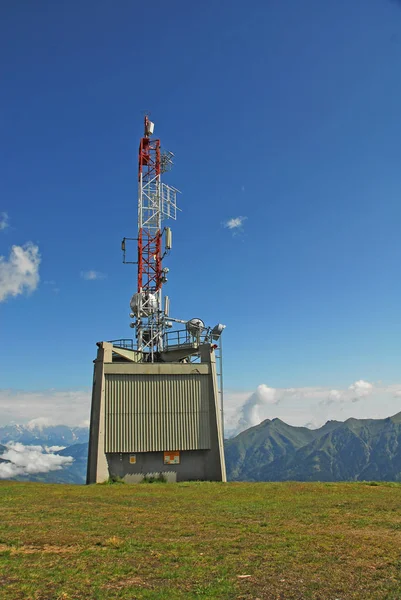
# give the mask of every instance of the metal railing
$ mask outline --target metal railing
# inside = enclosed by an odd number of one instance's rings
[[[210,341],[209,336],[209,330],[205,328],[195,335],[189,333],[186,329],[166,331],[163,338],[164,344],[164,348],[166,351],[180,347],[196,349],[199,345],[207,343]]]
[[[121,339],[113,340],[109,340],[108,343],[110,343],[117,347],[132,350],[136,349],[136,344],[134,344],[134,339],[123,338]]]

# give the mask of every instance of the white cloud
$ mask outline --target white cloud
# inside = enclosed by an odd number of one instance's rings
[[[98,271],[92,270],[88,270],[90,271],[81,271],[81,277],[86,280],[99,280],[103,279],[107,276],[106,275]]]
[[[343,399],[343,392],[340,391],[335,389],[331,389],[326,400],[322,401],[322,404],[326,404],[328,405],[333,404],[337,402],[341,402]]]
[[[353,397],[352,398],[352,402],[356,402],[365,397],[371,394],[373,390],[373,385],[370,383],[363,380],[359,380],[351,384],[348,389],[352,392]]]
[[[44,449],[46,452],[47,453],[52,453],[60,451],[65,449],[67,447],[65,446],[60,446],[54,445],[52,446],[45,446]]]
[[[12,246],[8,261],[0,255],[0,303],[10,296],[16,296],[25,292],[29,293],[33,291],[37,288],[39,281],[39,267],[41,259],[38,247],[29,242],[23,246]]]
[[[275,389],[271,388],[264,384],[259,385],[254,393],[250,395],[241,408],[241,415],[239,421],[239,426],[242,430],[258,424],[261,420],[259,412],[261,407],[271,404],[278,404],[279,398]]]
[[[325,420],[321,420],[317,418],[313,418],[312,420],[304,424],[303,426],[307,428],[312,430],[317,429],[321,427],[325,424]]]
[[[27,423],[26,427],[31,431],[37,430],[41,431],[45,428],[56,424],[55,421],[50,418],[46,417],[40,417],[32,419]]]
[[[4,230],[5,229],[9,226],[9,222],[8,215],[6,212],[2,212],[1,214],[0,212],[0,231]]]
[[[363,380],[358,380],[353,383],[345,390],[338,390],[334,389],[329,392],[327,396],[320,401],[321,405],[329,406],[333,404],[338,404],[349,402],[357,402],[363,398],[365,398],[373,393],[374,387],[372,384]]]
[[[61,391],[57,390],[48,390],[35,392],[0,389],[0,425],[5,425],[11,422],[25,424],[29,423],[31,428],[43,427],[54,424],[62,424],[70,426],[78,426],[89,419],[91,394],[90,389]]]
[[[237,216],[239,217],[234,217],[229,219],[223,223],[224,227],[225,227],[233,231],[233,233],[242,230],[243,224],[247,217],[243,216]]]
[[[7,450],[2,454],[1,458],[10,462],[0,463],[0,479],[5,479],[23,475],[42,473],[59,470],[73,462],[73,457],[62,456],[48,452],[41,446],[25,446],[20,443],[11,442],[6,444]]]
[[[350,417],[359,418],[385,418],[401,411],[401,388],[400,384],[387,386],[383,384],[379,386],[363,380],[357,380],[348,387],[341,389],[334,389],[327,387],[272,388],[262,384],[253,392],[247,392],[225,391],[224,400],[225,431],[227,437],[267,419],[279,418],[289,424],[296,426],[307,426],[313,428],[319,427],[329,420],[338,420],[343,421]]]

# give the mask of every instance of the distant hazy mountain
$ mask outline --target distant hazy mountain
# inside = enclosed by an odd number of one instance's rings
[[[56,453],[62,456],[71,456],[75,459],[72,465],[67,467],[62,471],[63,475],[68,474],[70,478],[70,483],[85,483],[86,481],[88,450],[88,442],[67,447],[67,448]],[[52,476],[52,473],[48,474]]]
[[[311,430],[306,428],[289,426],[279,419],[267,420],[252,428],[225,442],[227,475],[230,480],[273,481],[295,480],[302,481],[323,481],[374,480],[401,481],[401,412],[395,416],[380,420],[368,419],[349,419],[345,422],[329,421],[321,429]]]
[[[88,452],[88,443],[83,443],[70,446],[60,451],[52,452],[52,455],[58,455],[66,457],[73,457],[73,462],[64,466],[57,470],[50,470],[43,472],[37,473],[15,474],[11,475],[7,474],[2,476],[0,467],[0,479],[5,478],[20,481],[31,481],[53,483],[60,483],[83,484],[86,482],[87,458]],[[5,452],[7,451],[7,447],[0,445],[0,464],[7,465],[5,464],[13,465],[12,461],[3,458]],[[29,446],[25,447],[29,450]]]
[[[28,475],[17,477],[16,480],[27,481],[33,481],[51,483],[86,484],[87,457],[88,455],[88,443],[83,444],[77,444],[56,452],[54,453],[63,456],[72,456],[74,460],[71,465],[66,466],[57,471],[51,471],[47,473],[41,473],[33,475]]]
[[[86,480],[86,472],[89,432],[87,428],[71,427],[62,425],[45,427],[39,426],[13,424],[5,427],[0,427],[0,463],[6,471],[0,471],[0,479],[5,477],[23,481],[37,481],[53,483],[68,483],[83,484]],[[30,446],[43,446],[43,453],[49,452],[66,457],[73,457],[73,462],[55,470],[44,467],[45,472],[16,475],[14,471],[9,471],[10,461],[3,458],[4,454],[7,450],[6,445],[10,442],[20,442],[28,451]],[[35,463],[35,459],[30,458],[31,465]],[[10,472],[15,476],[9,476]]]
[[[0,444],[5,444],[9,442],[19,442],[25,445],[63,446],[69,446],[75,444],[88,443],[89,432],[88,428],[78,427],[70,427],[62,425],[42,427],[43,426],[11,424],[6,426],[0,427]]]

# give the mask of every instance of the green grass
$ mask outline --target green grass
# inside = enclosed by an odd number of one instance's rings
[[[194,483],[146,485],[74,486],[0,482],[0,598],[6,600],[158,599],[227,599],[260,600],[297,599],[344,600],[352,598],[390,600],[401,599],[401,485],[362,483],[232,483],[228,484]]]

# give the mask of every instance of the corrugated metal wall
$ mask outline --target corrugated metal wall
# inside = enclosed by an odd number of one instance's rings
[[[105,452],[137,452],[179,450],[197,450],[210,448],[209,406],[209,379],[207,375],[124,375],[106,374],[105,379]]]

